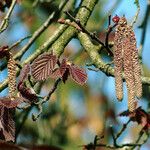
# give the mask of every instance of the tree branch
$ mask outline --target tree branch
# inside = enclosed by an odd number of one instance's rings
[[[63,53],[64,49],[69,42],[73,37],[77,35],[78,31],[77,29],[71,26],[69,26],[65,31],[59,38],[52,46],[53,51],[54,50],[58,50],[55,52],[54,53],[59,56]],[[85,26],[95,6],[98,1],[99,0],[83,0],[80,8],[75,18],[80,20],[80,23],[84,26]]]
[[[108,76],[114,76],[114,68],[109,65],[103,61],[103,60],[99,54],[98,52],[102,47],[101,45],[97,46],[93,44],[90,40],[90,39],[87,34],[80,32],[78,35],[79,41],[80,39],[81,44],[85,49],[91,59],[92,63],[94,64],[96,68],[98,68]],[[142,77],[142,83],[148,85],[150,85],[150,77],[146,77],[142,76],[141,79]],[[124,79],[124,74],[123,77]]]

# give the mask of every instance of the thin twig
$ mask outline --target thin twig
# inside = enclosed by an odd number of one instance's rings
[[[7,28],[9,24],[9,19],[11,15],[16,3],[17,3],[17,0],[13,0],[9,9],[7,13],[0,26],[0,34],[7,29]]]
[[[37,114],[32,114],[32,120],[35,121],[39,118],[43,110],[43,109],[42,105],[37,105],[38,110],[39,110]]]
[[[72,16],[69,12],[65,12],[66,14],[67,15],[79,26],[81,30],[78,31],[80,31],[87,34],[88,35],[94,40],[96,41],[104,47],[110,56],[113,56],[113,54],[111,50],[107,47],[106,46],[96,35],[97,34],[89,32],[84,26],[81,26],[83,25],[79,22],[81,21],[77,19]]]
[[[46,97],[41,101],[37,104],[41,104],[41,105],[48,101],[53,93],[54,93],[57,88],[57,87],[61,80],[61,78],[60,78],[56,80],[53,86]]]
[[[116,140],[120,137],[127,127],[128,125],[131,121],[130,118],[127,123],[123,124],[123,126],[119,132],[117,134],[115,138]]]
[[[36,105],[39,110],[40,111],[36,114],[32,114],[32,117],[33,121],[36,121],[39,117],[41,114],[43,110],[42,107],[43,109],[42,105],[49,100],[51,96],[55,91],[56,90],[58,85],[61,80],[60,78],[56,80],[52,88],[49,92],[48,94],[43,100],[36,103],[33,105]]]
[[[13,44],[8,48],[8,52],[9,51],[20,44],[22,42],[27,39],[31,37],[32,36],[27,36],[25,37],[20,39]],[[7,64],[5,63],[3,63],[0,67],[0,71],[4,70],[6,68]]]
[[[143,142],[139,143],[139,141],[141,138],[144,132],[140,132],[139,136],[135,143],[129,143],[121,144],[117,144],[117,140],[115,136],[114,137],[114,132],[112,128],[112,125],[110,128],[113,140],[113,144],[112,145],[99,143],[100,144],[94,143],[95,142],[85,145],[84,146],[85,149],[89,150],[93,149],[92,150],[97,148],[98,147],[103,147],[111,149],[118,149],[126,147],[130,147],[131,150],[132,150],[136,147],[140,147],[145,143],[146,143],[148,139],[148,134],[147,137],[144,141],[143,139]]]
[[[97,72],[101,71],[97,68],[88,68],[90,67],[86,68],[91,71]]]
[[[110,130],[113,140],[113,144],[116,148],[118,144],[117,145],[117,141],[115,137],[113,128],[114,127],[110,126]]]
[[[23,127],[25,122],[28,117],[29,114],[34,106],[32,105],[31,107],[27,107],[29,108],[24,111],[23,110],[19,116],[23,115],[23,118],[22,118],[20,123],[18,127],[17,126],[16,135],[16,140],[18,136]],[[37,86],[35,88],[36,93],[39,94],[42,86],[42,83],[36,84]],[[20,121],[20,118],[19,119]]]
[[[29,38],[31,38],[31,35],[25,37],[20,39],[14,43],[14,44],[10,46],[8,50],[10,50],[19,45],[20,43]]]
[[[108,28],[106,34],[105,42],[105,46],[106,46],[108,50],[109,48],[109,36],[113,29],[114,28],[115,28],[117,24],[111,25],[111,14],[108,19]]]
[[[137,139],[136,142],[138,144],[144,133],[143,130],[141,130]],[[136,145],[132,147],[131,150],[134,150],[136,146]],[[139,146],[141,146],[140,144]]]
[[[126,147],[139,146],[142,144],[132,143],[124,143],[126,144],[116,145],[118,146],[104,144],[97,144],[96,147],[105,147],[111,149],[116,149]]]
[[[131,147],[136,146],[134,147],[138,146],[141,146],[141,144],[135,143],[127,143],[118,145],[114,146],[116,145],[102,144],[102,143],[94,145],[94,143],[89,143],[91,144],[84,145],[84,149],[85,148],[88,150],[93,150],[95,148],[100,147],[104,147],[110,149],[118,149],[126,147]]]
[[[139,52],[139,56],[141,60],[142,58],[143,47],[144,45],[145,39],[146,35],[145,37],[148,23],[148,19],[150,12],[150,4],[148,4],[146,10],[145,16],[141,26],[139,27],[142,28],[143,28],[141,39],[140,43],[141,47],[140,51]]]
[[[46,97],[41,99],[44,99],[38,102],[37,102],[30,104],[32,105],[28,104],[24,106],[19,108],[20,109],[21,109],[25,110],[34,106],[36,106],[38,109],[39,110],[37,114],[32,114],[32,118],[34,122],[35,121],[38,119],[42,112],[43,111],[42,106],[43,104],[49,100],[51,96],[55,91],[56,90],[58,85],[61,80],[60,78],[56,80],[53,86]]]
[[[139,0],[135,0],[135,3],[137,7],[137,11],[131,24],[132,28],[133,26],[136,22],[138,18],[140,11],[140,9]]]

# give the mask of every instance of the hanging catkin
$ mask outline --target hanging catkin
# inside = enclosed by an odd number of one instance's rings
[[[118,100],[122,100],[123,96],[123,88],[122,73],[123,62],[122,55],[122,43],[121,45],[122,38],[122,34],[119,29],[120,28],[116,28],[115,36],[114,41],[115,45],[114,43],[114,58],[115,70],[114,75],[115,73],[115,81],[116,91],[116,95],[118,99]]]
[[[126,34],[124,40],[123,39],[124,53],[124,58],[123,56],[124,62],[123,60],[124,66],[124,73],[127,87],[128,93],[128,107],[130,111],[134,111],[135,107],[135,86],[134,77],[133,66],[132,57],[131,52],[132,54],[132,49],[130,49],[130,40],[128,36],[129,36],[128,33],[124,33]]]
[[[136,46],[136,40],[134,32],[132,29],[132,27],[127,25],[127,21],[125,17],[120,18],[120,19],[116,28],[115,34],[114,45],[114,60],[115,68],[114,66],[115,72],[114,71],[115,79],[116,93],[118,100],[121,100],[123,97],[123,87],[122,74],[122,70],[124,70],[124,73],[127,86],[128,96],[128,105],[129,111],[134,111],[136,107],[136,99],[135,101],[136,95],[139,99],[142,95],[142,89],[141,74],[141,70],[138,58],[138,52]]]
[[[141,73],[141,69],[138,57],[138,50],[136,46],[136,40],[134,32],[132,29],[132,27],[128,26],[128,33],[130,36],[130,48],[132,52],[133,69],[134,74],[135,84],[136,95],[139,99],[142,95],[142,88]]]
[[[8,63],[7,61],[8,75],[8,80],[9,94],[12,99],[15,95],[16,93],[16,67],[15,60],[13,58],[12,52],[11,54],[10,51],[7,57],[7,59]]]

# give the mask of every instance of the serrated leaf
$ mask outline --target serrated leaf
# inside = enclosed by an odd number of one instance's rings
[[[81,85],[83,85],[87,80],[87,75],[85,70],[84,69],[77,66],[73,64],[72,64],[70,65],[69,66],[69,70],[71,78],[77,83]]]
[[[58,68],[54,69],[54,71],[50,74],[50,78],[56,79],[62,77],[60,70],[60,68]]]
[[[13,119],[13,115],[12,111],[14,111],[14,108],[10,108],[12,109],[2,106],[0,106],[0,139],[7,141],[13,141],[14,143],[15,139],[15,123]]]
[[[38,81],[47,79],[49,77],[53,70],[57,62],[57,58],[56,55],[51,54],[53,53],[46,53],[41,55],[40,55],[33,63],[31,67],[31,71],[32,75],[35,79],[36,80]]]
[[[19,97],[9,98],[11,97],[3,97],[1,98],[0,99],[0,139],[2,139],[6,141],[13,141],[14,143],[15,139],[15,129],[14,114],[15,108],[22,102]]]

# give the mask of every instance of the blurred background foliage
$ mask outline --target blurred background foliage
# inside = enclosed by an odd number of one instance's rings
[[[68,80],[66,84],[61,83],[49,102],[47,102],[44,106],[43,112],[39,119],[35,122],[31,120],[31,114],[38,112],[35,108],[27,110],[23,113],[18,109],[17,118],[18,126],[19,128],[22,116],[25,118],[24,123],[20,128],[20,132],[17,138],[17,143],[26,146],[35,144],[46,145],[56,145],[61,147],[66,150],[81,149],[80,145],[86,144],[93,141],[95,135],[105,135],[104,139],[102,139],[102,142],[111,142],[109,127],[112,124],[117,132],[126,120],[115,116],[122,111],[127,109],[127,102],[126,91],[125,93],[125,97],[122,103],[118,102],[115,96],[115,91],[114,80],[112,77],[108,77],[101,72],[96,72],[89,70],[85,64],[91,62],[88,56],[84,51],[77,39],[73,39],[67,46],[62,57],[66,57],[73,61],[74,63],[85,67],[88,74],[88,82],[82,87],[78,85],[70,80]],[[61,0],[22,0],[21,4],[16,6],[11,18],[10,25],[6,32],[0,36],[1,45],[10,45],[19,39],[28,35],[32,35],[37,29],[55,9],[58,9],[58,5]],[[119,15],[127,14],[127,18],[130,22],[132,17],[133,17],[136,11],[136,7],[132,1],[127,0],[128,2],[117,0],[99,0],[87,24],[87,29],[99,35],[100,39],[104,40],[106,30],[108,23],[108,17],[111,13],[113,16],[117,13]],[[59,25],[56,18],[53,24],[49,26],[47,30],[40,36],[25,54],[22,59],[23,60],[27,58],[32,53],[47,39],[56,31]],[[131,125],[129,129],[123,135],[120,139],[120,141],[126,142],[136,140],[136,134],[141,127],[135,123]],[[141,23],[146,9],[146,2],[141,2],[141,11],[138,22],[136,24],[136,33],[138,45],[141,37],[141,31],[139,31],[138,27]],[[64,9],[75,15],[81,0],[70,0]],[[46,95],[53,84],[53,80],[50,79],[43,83],[39,93],[44,96]],[[145,63],[143,63],[144,73],[146,76],[150,76],[150,63],[148,62],[146,57],[148,49],[144,48],[143,58]],[[150,93],[150,89],[148,86],[144,86],[144,95],[141,101],[142,106],[147,109]],[[7,71],[5,70],[0,73],[0,82],[2,82],[7,75]],[[22,46],[26,44],[27,40],[13,50],[14,54],[18,52]],[[102,53],[104,60],[111,61],[110,57],[108,57],[106,53]],[[57,18],[66,18],[63,12]],[[7,95],[7,90],[0,93],[1,96]],[[113,41],[114,32],[112,32],[110,40]],[[0,14],[0,18],[3,19],[5,12]],[[148,148],[148,141],[144,149]],[[133,13],[131,13],[131,8]]]

